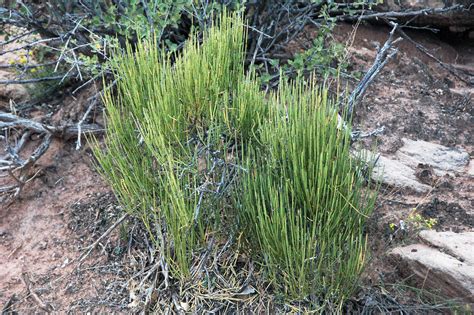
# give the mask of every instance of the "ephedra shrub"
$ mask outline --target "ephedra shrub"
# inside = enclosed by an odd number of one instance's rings
[[[374,206],[375,195],[364,189],[360,171],[362,166],[350,155],[350,133],[340,126],[338,115],[334,105],[327,95],[327,90],[315,84],[312,78],[307,86],[300,82],[291,85],[280,83],[279,91],[271,95],[268,117],[257,133],[258,141],[245,149],[244,165],[248,170],[242,180],[237,205],[242,216],[249,240],[258,251],[270,279],[285,295],[296,299],[309,296],[316,297],[317,303],[338,308],[353,291],[364,265],[367,250],[364,229],[365,223]]]
[[[352,292],[363,266],[366,255],[366,239],[363,232],[365,221],[373,206],[373,195],[363,188],[359,166],[349,153],[349,128],[338,128],[337,112],[324,87],[317,86],[315,77],[306,82],[301,78],[288,85],[283,78],[278,91],[266,94],[260,90],[259,82],[253,73],[246,73],[244,67],[244,51],[245,33],[241,17],[223,14],[202,37],[202,44],[197,38],[191,38],[180,55],[164,54],[155,41],[147,40],[116,58],[113,65],[117,79],[115,92],[109,89],[104,98],[107,120],[107,132],[104,146],[94,145],[99,168],[128,212],[142,219],[167,262],[175,278],[189,278],[194,255],[207,246],[211,238],[225,240],[231,230],[243,234],[253,255],[276,290],[290,299],[302,299],[316,295],[323,301],[339,304]]]

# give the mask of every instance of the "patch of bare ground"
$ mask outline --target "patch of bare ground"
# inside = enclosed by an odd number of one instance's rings
[[[62,313],[70,311],[91,312],[106,312],[123,310],[127,303],[126,287],[121,286],[128,278],[122,260],[124,256],[120,249],[123,244],[116,231],[98,246],[100,250],[95,251],[78,267],[77,261],[86,246],[94,242],[120,215],[113,196],[93,167],[90,149],[86,147],[76,151],[74,141],[66,141],[60,138],[54,138],[45,154],[27,171],[28,180],[16,199],[9,194],[0,196],[0,306],[2,312],[33,313],[51,311]],[[29,105],[28,90],[25,86],[12,84],[0,86],[0,110],[9,112],[15,109],[20,116],[39,120],[55,126],[79,121],[88,105],[86,99],[95,91],[90,89],[73,97],[65,90],[53,100]],[[28,135],[26,144],[21,153],[21,159],[29,156],[42,141],[36,134]],[[21,50],[0,56],[0,64],[8,64],[16,61],[27,53]],[[0,80],[15,78],[15,69],[1,69]],[[3,171],[0,181],[2,187],[12,183],[12,178]],[[5,154],[5,143],[3,139],[0,148],[0,155]],[[1,49],[15,48],[10,44]],[[95,112],[89,119],[95,120]],[[17,137],[14,131],[10,136]]]
[[[93,170],[87,150],[77,152],[73,149],[73,145],[56,140],[35,167],[40,173],[24,187],[19,198],[7,206],[1,206],[0,219],[0,304],[5,305],[11,300],[11,310],[23,313],[42,311],[40,305],[27,293],[25,284],[22,280],[22,275],[27,274],[31,282],[32,289],[44,303],[51,306],[53,310],[60,312],[71,310],[84,311],[100,311],[122,309],[127,301],[115,300],[126,289],[113,287],[124,275],[124,269],[120,264],[121,252],[117,250],[121,240],[115,234],[102,243],[99,251],[94,252],[81,267],[77,268],[77,259],[83,252],[83,248],[90,244],[115,221],[120,212],[114,204],[114,199],[97,173]],[[92,205],[90,200],[97,200]]]

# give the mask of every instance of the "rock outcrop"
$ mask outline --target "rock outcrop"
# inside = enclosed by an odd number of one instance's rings
[[[469,303],[474,303],[474,232],[457,233],[449,232],[424,231],[420,233],[420,238],[424,243],[395,248],[389,253],[396,262],[401,272],[407,276],[414,275],[425,288],[430,288],[436,290],[440,290],[442,294],[448,297],[462,300]]]
[[[399,188],[406,188],[418,192],[428,192],[431,188],[430,183],[421,182],[417,175],[417,170],[422,166],[427,167],[432,170],[435,176],[454,175],[458,173],[465,173],[469,175],[473,165],[468,166],[470,163],[470,156],[465,150],[457,148],[452,148],[429,142],[418,140],[402,139],[404,144],[391,158],[381,155],[379,156],[374,168],[372,176],[373,180],[378,180],[387,185]],[[361,156],[369,156],[365,151]]]

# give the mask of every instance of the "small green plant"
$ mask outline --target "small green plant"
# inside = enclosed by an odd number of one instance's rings
[[[179,56],[167,51],[154,40],[145,40],[111,61],[117,81],[115,94],[107,89],[104,99],[107,115],[107,135],[103,149],[97,142],[93,148],[102,173],[108,180],[126,211],[141,218],[170,266],[174,277],[182,279],[190,276],[195,254],[204,248],[211,239],[225,239],[234,231],[245,236],[254,259],[258,261],[275,289],[289,299],[303,299],[316,295],[320,300],[312,300],[316,304],[340,307],[353,291],[363,267],[367,253],[364,223],[373,208],[375,195],[363,187],[363,179],[359,175],[360,165],[349,155],[350,129],[338,129],[338,115],[334,104],[327,95],[327,89],[318,85],[314,77],[307,81],[299,77],[293,85],[282,79],[278,91],[267,94],[261,91],[259,81],[253,72],[246,73],[244,67],[244,48],[245,36],[241,16],[224,14],[216,20],[217,25],[204,32],[201,45],[197,36],[190,39]]]
[[[409,215],[406,221],[406,223],[412,227],[413,229],[417,231],[423,229],[428,229],[430,230],[437,224],[437,220],[434,218],[426,218],[422,216],[422,215],[418,213],[416,208],[414,208],[412,212]]]
[[[403,237],[409,236],[417,233],[423,230],[430,230],[434,228],[438,222],[436,218],[427,218],[422,215],[418,212],[417,208],[413,208],[405,219],[398,222],[398,224],[394,223],[389,223],[390,237],[393,241],[397,234]]]
[[[383,2],[383,0],[358,0],[349,2],[316,0],[307,1],[302,7],[288,9],[297,2],[288,0],[281,3],[281,8],[293,12],[304,11],[304,5],[317,5],[317,10],[311,12],[312,16],[317,15],[316,19],[310,18],[311,24],[316,25],[315,29],[305,27],[308,18],[296,15],[289,17],[291,22],[288,26],[285,45],[277,44],[272,50],[278,50],[284,47],[298,47],[298,42],[303,48],[292,55],[290,59],[286,59],[289,52],[285,49],[280,53],[271,53],[267,56],[265,52],[260,58],[263,62],[252,64],[259,75],[262,85],[268,88],[276,86],[281,72],[291,78],[316,72],[320,78],[336,80],[341,76],[356,78],[362,75],[354,71],[349,71],[349,59],[350,51],[334,37],[334,31],[341,16],[347,17],[355,17],[374,6]],[[303,30],[316,31],[310,34],[314,37],[309,41],[308,36],[303,36],[304,41],[298,40],[298,34]],[[278,26],[275,32],[269,34],[277,37],[283,35]],[[272,29],[272,25],[277,22],[269,19],[269,24],[261,29]],[[347,39],[346,46],[350,46],[351,38]],[[293,41],[289,45],[288,36]],[[271,7],[274,2],[269,2],[268,6]],[[254,57],[258,56],[257,52]],[[292,29],[289,25],[293,25]],[[266,51],[267,49],[259,50]]]

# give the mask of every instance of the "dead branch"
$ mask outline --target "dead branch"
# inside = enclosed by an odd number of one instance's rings
[[[45,43],[57,41],[61,40],[61,37],[54,37],[52,38],[47,38],[38,40],[25,44],[26,45],[17,46],[13,48],[6,50],[4,50],[0,51],[0,56],[6,54],[6,53],[10,53],[22,50],[26,50],[28,51],[32,49],[34,47]]]
[[[392,46],[401,40],[401,38],[394,39],[394,34],[398,27],[398,24],[392,23],[393,27],[386,42],[379,50],[376,56],[375,60],[373,64],[353,91],[350,95],[348,99],[347,106],[347,113],[349,117],[351,117],[355,106],[362,97],[370,84],[391,58],[393,58],[398,51],[397,49]]]
[[[360,130],[356,130],[351,133],[351,139],[352,141],[356,141],[360,139],[372,137],[377,136],[381,134],[385,131],[385,126],[383,126],[367,132],[365,132]]]
[[[34,30],[31,30],[24,32],[21,34],[13,37],[5,41],[0,42],[0,46],[8,45],[10,43],[17,41],[22,38],[29,35],[34,33]]]
[[[128,218],[128,214],[127,213],[123,215],[114,223],[114,224],[107,229],[107,231],[102,234],[94,243],[87,247],[85,252],[80,256],[78,266],[80,266],[84,260],[88,257],[94,248],[106,237],[118,226],[126,219]]]
[[[54,311],[54,307],[49,303],[46,303],[41,300],[31,287],[31,282],[29,278],[28,273],[24,272],[21,275],[21,279],[22,279],[27,289],[28,294],[32,297],[35,303],[44,311],[48,313]]]
[[[366,20],[389,19],[410,18],[419,16],[434,15],[444,14],[456,11],[460,11],[464,9],[464,5],[457,4],[446,8],[429,8],[417,10],[399,11],[381,12],[367,11],[369,13],[361,12],[361,14],[347,15],[343,15],[337,16],[337,19],[341,21],[349,21]]]
[[[74,74],[69,74],[65,74],[56,76],[46,77],[28,79],[20,80],[16,79],[12,80],[0,80],[0,84],[3,84],[7,85],[12,84],[26,84],[43,82],[48,81],[54,81],[63,80],[68,77],[72,77],[73,75]]]
[[[50,133],[46,133],[42,142],[35,150],[31,156],[25,161],[22,163],[21,168],[25,168],[33,164],[45,153],[51,143],[52,139],[51,140],[52,136]]]
[[[77,131],[78,129],[77,135],[76,150],[79,150],[81,147],[81,142],[82,126],[84,122],[87,118],[92,109],[96,106],[96,105],[98,101],[96,96],[87,109],[82,118],[78,123],[77,126]]]
[[[462,81],[467,84],[472,85],[474,84],[474,82],[472,82],[461,75],[459,73],[456,69],[456,68],[451,65],[445,63],[438,58],[432,54],[431,54],[427,48],[415,41],[410,37],[400,28],[398,28],[397,31],[403,38],[407,40],[415,46],[419,51],[423,53],[427,56],[435,61],[452,74],[456,77]],[[393,22],[389,22],[390,26],[391,25],[395,24]]]
[[[40,123],[32,120],[19,117],[15,115],[0,111],[0,129],[11,127],[21,127],[32,130],[38,133],[50,133],[54,136],[67,140],[78,135],[79,127],[75,124],[69,124],[57,127],[45,124]],[[81,124],[81,134],[100,134],[105,130],[98,125],[94,124]]]
[[[54,65],[58,62],[56,61],[50,61],[52,62],[48,62],[39,64],[30,64],[22,65],[14,63],[12,64],[0,64],[0,69],[4,69],[15,68],[25,70],[42,67]]]
[[[8,132],[4,138],[6,142],[6,151],[7,155],[0,157],[0,171],[6,172],[17,184],[3,187],[0,188],[0,194],[13,194],[13,197],[17,197],[26,183],[34,178],[36,174],[27,179],[23,173],[39,159],[48,149],[54,136],[65,140],[77,136],[79,145],[81,134],[98,134],[103,132],[102,128],[95,124],[83,124],[92,108],[93,103],[86,112],[84,116],[78,124],[70,124],[62,126],[52,126],[29,119],[22,118],[13,114],[4,112],[0,112],[0,130],[12,128],[22,128],[26,130],[21,136],[15,146],[11,147],[8,142]],[[26,160],[20,157],[20,152],[32,133],[40,134],[43,137],[41,142]]]
[[[18,300],[16,294],[13,294],[4,305],[1,312],[2,315],[7,314],[12,314],[16,313],[13,308],[13,306]]]

